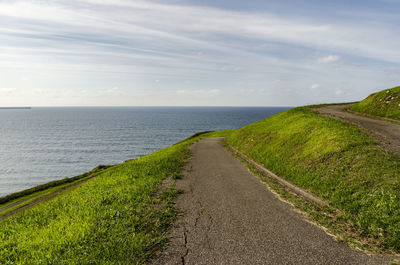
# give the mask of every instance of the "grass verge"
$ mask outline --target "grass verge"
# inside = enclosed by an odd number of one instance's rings
[[[370,252],[375,252],[379,253],[383,250],[380,248],[375,246],[374,242],[371,243],[367,238],[359,236],[359,234],[355,232],[356,230],[352,225],[342,218],[342,213],[336,208],[329,205],[322,207],[304,198],[290,189],[284,186],[267,176],[261,173],[250,164],[232,151],[229,147],[227,143],[225,143],[227,150],[240,161],[269,188],[270,191],[276,194],[279,199],[294,206],[298,211],[302,215],[309,221],[320,227],[332,235],[338,240],[346,243],[354,247]]]
[[[169,176],[178,176],[189,153],[188,146],[203,136],[200,135],[154,153],[113,167],[101,172],[92,180],[36,206],[0,221],[0,264],[139,264],[144,262],[164,243],[166,230],[171,222],[175,219],[176,213],[173,204],[173,197],[180,192],[171,187],[161,194],[157,194],[162,180]]]
[[[339,213],[332,217],[329,222],[333,222],[347,226],[347,232],[351,231],[352,236],[363,239],[363,244],[376,249],[387,249],[400,252],[400,207],[399,203],[400,193],[400,161],[390,153],[379,147],[375,141],[356,127],[335,119],[320,116],[307,108],[303,107],[294,109],[278,114],[263,121],[257,122],[230,133],[227,142],[235,147],[240,151],[280,176],[326,200],[334,208],[339,209]],[[327,218],[321,221],[326,222]]]
[[[48,197],[51,197],[64,190],[75,186],[98,175],[101,172],[111,167],[101,165],[88,172],[78,176],[50,182],[19,192],[0,198],[0,202],[1,201],[5,202],[0,204],[0,219],[6,217],[24,207],[26,207],[32,204],[40,201]]]
[[[33,196],[38,193],[49,189],[55,187],[70,183],[76,183],[76,181],[88,178],[89,177],[110,167],[111,166],[101,165],[88,172],[78,176],[53,181],[40,185],[18,192],[2,197],[0,197],[0,207],[4,207],[11,203],[14,203],[22,199]]]

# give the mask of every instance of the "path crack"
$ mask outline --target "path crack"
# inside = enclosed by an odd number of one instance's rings
[[[189,252],[189,249],[187,245],[187,231],[185,227],[184,230],[184,242],[185,252],[181,257],[181,259],[182,265],[185,265],[185,259]]]

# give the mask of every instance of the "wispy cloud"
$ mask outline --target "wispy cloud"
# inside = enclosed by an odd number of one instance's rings
[[[334,55],[330,55],[326,57],[319,58],[316,60],[320,63],[330,63],[338,61],[341,58],[338,56]]]
[[[354,55],[373,57],[381,60],[400,61],[400,54],[395,43],[400,37],[392,36],[392,40],[383,41],[384,37],[392,33],[390,25],[384,25],[385,31],[378,27],[366,29],[355,23],[353,25],[329,24],[301,19],[280,17],[269,13],[254,14],[222,10],[213,8],[159,4],[148,1],[97,1],[91,0],[60,2],[25,1],[18,0],[10,2],[0,2],[0,13],[5,19],[12,18],[2,29],[5,35],[17,34],[18,37],[32,42],[51,41],[58,46],[64,45],[73,46],[77,44],[84,44],[91,46],[98,44],[111,44],[126,47],[146,48],[149,53],[168,52],[175,55],[193,56],[201,50],[208,49],[215,51],[235,51],[236,45],[227,45],[225,37],[229,36],[241,39],[250,39],[283,42],[321,49],[338,50]],[[380,42],[367,42],[374,39],[380,39]],[[16,17],[19,23],[11,23]],[[150,42],[158,38],[158,42]]]
[[[207,97],[211,96],[213,97],[218,95],[221,91],[218,89],[211,89],[209,90],[177,90],[176,93],[179,96],[203,96]]]
[[[0,17],[2,22],[0,26],[0,69],[3,86],[21,89],[32,84],[45,89],[70,88],[80,86],[99,88],[103,91],[113,87],[116,80],[132,90],[149,89],[159,89],[171,91],[181,91],[180,95],[209,95],[211,90],[216,95],[229,88],[238,89],[244,86],[255,91],[266,88],[275,89],[302,84],[302,88],[308,88],[312,78],[323,76],[333,82],[339,75],[343,82],[351,82],[351,77],[345,77],[348,70],[359,73],[364,72],[354,66],[360,61],[371,60],[373,64],[368,71],[377,64],[400,64],[400,37],[397,33],[398,25],[385,21],[365,27],[364,20],[345,21],[284,15],[266,11],[251,12],[185,4],[169,4],[151,1],[99,0],[44,1],[36,0],[17,0],[13,1],[0,1]],[[354,61],[353,65],[341,65],[341,70],[327,68],[342,63],[341,57]],[[21,74],[30,77],[29,83],[22,81]],[[218,93],[208,87],[221,86]],[[277,84],[272,80],[283,80]]]

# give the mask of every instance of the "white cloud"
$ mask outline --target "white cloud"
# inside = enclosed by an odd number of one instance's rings
[[[344,93],[344,91],[342,90],[336,90],[335,93],[337,95],[343,95]]]
[[[199,90],[177,90],[176,93],[177,95],[182,96],[187,96],[191,97],[200,96],[206,96],[206,97],[210,96],[214,97],[221,93],[220,89],[216,89],[206,90],[201,89]]]
[[[15,94],[15,92],[18,90],[14,88],[0,88],[0,96],[7,96]]]
[[[316,83],[312,85],[309,87],[312,89],[318,89],[320,86],[320,84]]]
[[[121,89],[117,86],[112,87],[110,88],[105,90],[104,93],[110,95],[118,95],[122,94],[122,93]],[[84,91],[86,91],[85,89]]]
[[[330,55],[326,57],[319,58],[316,60],[320,63],[330,63],[338,61],[341,58],[338,56],[334,55]]]
[[[258,92],[256,89],[247,89],[241,88],[239,91],[240,94],[243,95],[247,95],[252,94]]]

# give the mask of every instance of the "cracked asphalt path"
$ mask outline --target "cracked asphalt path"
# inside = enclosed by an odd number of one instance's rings
[[[335,241],[333,237],[327,234],[320,228],[308,222],[288,204],[280,200],[254,175],[240,162],[236,159],[223,147],[219,138],[209,138],[200,141],[192,146],[193,155],[182,180],[177,181],[177,187],[185,192],[177,198],[177,206],[183,213],[174,224],[170,236],[170,240],[165,249],[152,260],[149,264],[364,264],[385,264],[389,261],[379,256],[371,256],[349,247],[343,243]]]

